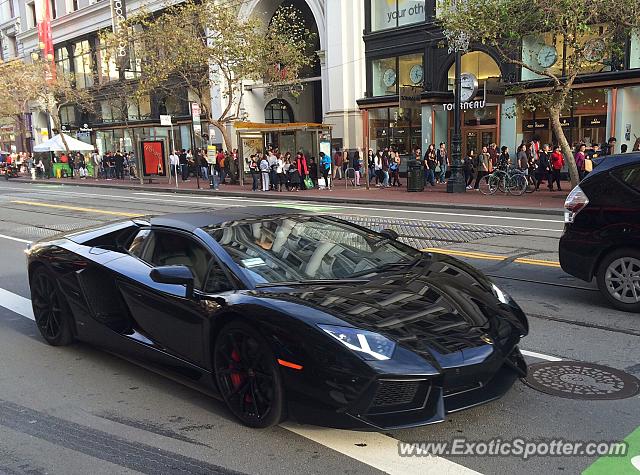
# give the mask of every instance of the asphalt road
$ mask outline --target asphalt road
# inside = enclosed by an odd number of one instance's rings
[[[500,401],[449,416],[447,423],[385,434],[358,433],[290,424],[262,431],[248,429],[234,422],[221,403],[102,351],[82,344],[57,349],[44,344],[28,314],[29,295],[23,251],[28,242],[63,231],[129,216],[250,205],[275,204],[270,200],[213,197],[9,182],[0,184],[0,474],[27,473],[91,474],[112,473],[360,473],[551,473],[580,473],[595,462],[598,456],[534,457],[526,461],[514,456],[399,457],[398,442],[449,441],[458,436],[473,441],[524,439],[529,441],[554,438],[570,441],[621,441],[639,427],[640,396],[612,401],[580,401],[540,393],[520,382]],[[530,364],[553,360],[571,360],[606,365],[640,377],[640,315],[620,312],[608,308],[592,284],[581,282],[563,273],[558,265],[557,246],[563,225],[560,215],[412,209],[393,204],[376,206],[343,206],[309,203],[282,202],[278,204],[338,215],[376,229],[390,227],[397,230],[405,242],[437,252],[449,252],[483,270],[514,297],[530,317],[531,333],[521,343]],[[630,464],[619,466],[634,474],[640,472]]]

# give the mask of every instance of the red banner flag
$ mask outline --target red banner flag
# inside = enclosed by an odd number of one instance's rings
[[[51,24],[51,17],[50,2],[47,0],[36,0],[36,17],[38,34],[39,46],[42,55],[42,59],[50,65],[47,75],[47,80],[52,81],[56,79],[56,71],[54,57],[54,51]]]

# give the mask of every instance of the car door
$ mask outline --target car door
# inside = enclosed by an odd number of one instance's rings
[[[144,335],[164,350],[204,368],[209,366],[207,354],[205,347],[211,307],[202,300],[189,296],[185,297],[185,286],[179,285],[157,284],[150,279],[149,275],[153,267],[171,265],[184,265],[190,268],[194,275],[194,286],[197,292],[202,289],[212,260],[212,254],[203,243],[189,234],[175,230],[143,229],[139,234],[147,234],[141,239],[135,238],[130,251],[134,260],[137,254],[141,262],[146,264],[146,275],[140,275],[135,279],[120,282],[119,285],[127,305],[136,324]],[[143,246],[138,243],[144,241]]]

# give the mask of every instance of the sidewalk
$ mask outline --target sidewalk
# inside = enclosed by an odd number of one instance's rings
[[[243,186],[237,185],[221,185],[219,190],[215,191],[209,188],[209,182],[200,180],[200,191],[196,186],[196,179],[192,178],[187,182],[179,182],[177,190],[174,182],[170,185],[166,178],[142,185],[136,180],[120,180],[55,178],[33,181],[26,177],[10,179],[14,182],[94,187],[99,188],[114,188],[222,196],[258,198],[262,199],[308,201],[337,204],[386,205],[397,204],[408,207],[480,210],[489,212],[504,211],[543,214],[562,215],[564,202],[571,185],[566,181],[562,192],[550,192],[546,189],[534,193],[515,196],[499,193],[489,196],[484,195],[478,191],[469,190],[465,193],[451,194],[446,192],[446,185],[440,184],[432,188],[429,184],[423,192],[407,192],[405,187],[380,189],[373,186],[368,190],[363,186],[358,188],[350,186],[346,188],[344,180],[337,180],[332,190],[306,190],[298,192],[252,192],[250,183]]]

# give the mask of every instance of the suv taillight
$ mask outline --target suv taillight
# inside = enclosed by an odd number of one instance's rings
[[[570,193],[567,197],[564,206],[567,211],[565,211],[565,223],[573,223],[576,215],[589,203],[589,199],[580,187],[576,186]]]

